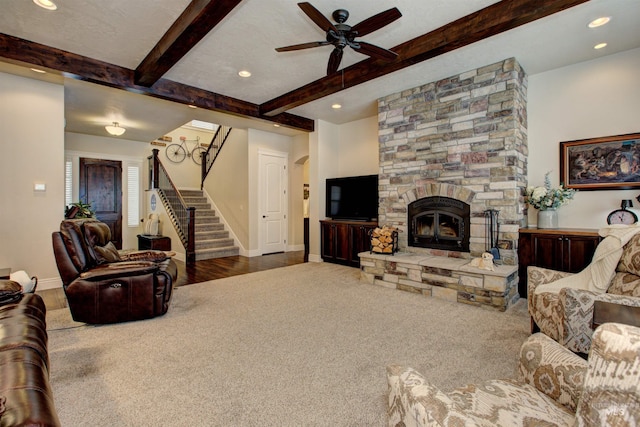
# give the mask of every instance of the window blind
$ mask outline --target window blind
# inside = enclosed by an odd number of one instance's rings
[[[127,186],[128,194],[127,225],[130,227],[135,227],[139,226],[140,216],[140,195],[139,166],[127,166]]]

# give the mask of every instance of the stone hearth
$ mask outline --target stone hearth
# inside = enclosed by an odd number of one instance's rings
[[[469,260],[407,253],[398,253],[392,256],[374,254],[364,252],[359,254],[361,266],[361,279],[367,283],[406,291],[456,302],[491,308],[504,311],[519,298],[517,290],[518,280],[518,266],[496,265],[494,271],[487,271],[470,265]]]

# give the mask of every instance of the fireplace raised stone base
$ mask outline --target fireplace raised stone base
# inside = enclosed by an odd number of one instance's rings
[[[361,280],[368,283],[467,304],[491,308],[504,311],[518,300],[518,267],[511,265],[495,265],[495,271],[484,270],[470,265],[470,260],[464,259],[405,253],[397,253],[393,256],[373,254],[365,252],[359,254],[361,269]]]

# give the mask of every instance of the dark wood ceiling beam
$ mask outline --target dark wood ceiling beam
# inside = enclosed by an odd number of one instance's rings
[[[259,105],[165,79],[160,79],[151,88],[134,84],[134,70],[129,69],[47,46],[12,36],[0,33],[0,58],[6,62],[43,68],[64,74],[64,76],[159,98],[188,105],[191,104],[201,108],[235,115],[247,118],[266,120],[287,127],[303,131],[312,132],[314,128],[314,121],[306,118],[286,113],[275,116],[266,117],[259,114]]]
[[[361,61],[331,75],[317,80],[264,103],[260,107],[261,114],[268,116],[280,114],[288,110],[410,66],[531,22],[586,2],[587,0],[504,0],[459,19],[437,29],[392,48],[399,56],[393,61],[383,61],[372,58]]]
[[[192,0],[180,16],[172,25],[156,45],[135,70],[135,84],[149,87],[153,85],[237,6],[243,0]]]

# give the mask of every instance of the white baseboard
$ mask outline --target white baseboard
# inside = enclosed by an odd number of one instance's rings
[[[321,257],[320,255],[314,254],[309,254],[309,261],[312,262],[316,262],[320,263],[324,262]]]

